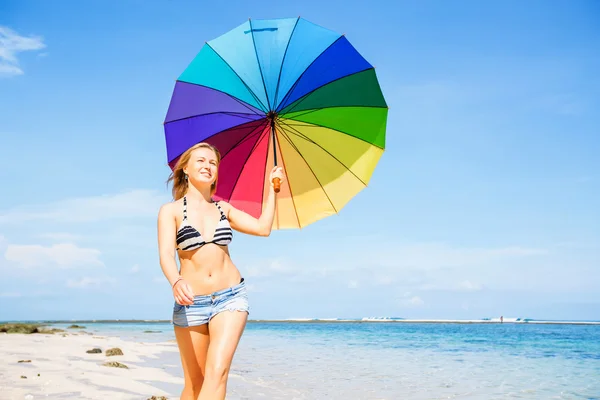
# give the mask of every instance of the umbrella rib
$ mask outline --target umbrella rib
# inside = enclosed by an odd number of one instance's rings
[[[319,111],[325,108],[330,108],[328,107],[322,107],[324,108],[319,108],[304,110],[298,111],[299,114],[293,116],[296,117],[303,116],[314,112]],[[287,113],[285,114],[278,115],[280,119],[293,120],[293,118],[287,117],[286,118]]]
[[[250,26],[250,30],[253,42],[253,45],[255,52],[257,62],[261,76],[262,81],[264,90],[265,92],[268,108],[266,109],[270,110],[271,109],[270,105],[268,92],[267,90],[265,81],[264,76],[261,65],[258,55],[255,41],[254,36],[254,31],[252,27],[252,22],[250,18],[249,22]]]
[[[291,117],[286,117],[286,115],[291,114],[287,112],[278,116],[281,119],[289,120],[293,120],[297,117],[306,115],[315,112],[320,111],[325,109],[342,108],[377,108],[386,109],[389,107],[385,106],[359,105],[353,105],[338,105],[321,107],[302,110],[296,111],[298,114]]]
[[[341,35],[340,36],[328,46],[317,56],[315,58],[310,64],[302,73],[293,84],[285,95],[283,99],[280,103],[280,104],[284,104],[288,97],[293,91],[296,87],[301,79],[310,68],[320,57],[323,53],[324,53],[342,38],[345,36]]]
[[[347,170],[358,180],[366,187],[367,185],[363,180],[356,175],[353,171],[340,160],[323,147],[313,140],[306,136],[296,129],[284,123],[282,123],[294,131],[295,132],[290,132],[293,134],[319,147],[320,148],[330,156],[334,159]]]
[[[266,178],[266,171],[269,154],[269,147],[267,143],[267,150],[265,156],[265,164],[264,162],[265,167],[265,171],[263,171],[263,180],[261,188],[262,188],[261,201],[261,213],[263,209],[264,198],[264,194],[265,190],[264,190]],[[268,138],[269,142],[271,141],[271,137]]]
[[[274,104],[273,104],[275,109],[277,109],[279,105],[277,103],[279,91],[280,81],[283,65],[285,61],[288,49],[290,44],[296,28],[300,19],[300,17],[298,17],[295,24],[285,49],[283,58],[280,66],[280,70],[278,76],[275,94]]]
[[[287,135],[286,130],[282,128],[282,134],[288,142],[298,153],[315,178],[329,202],[333,208],[337,215],[338,211],[318,178],[313,170],[308,163],[304,157],[302,157],[302,153],[299,150]]]
[[[368,144],[379,148],[383,150],[385,150],[384,148],[377,145],[366,140],[356,136],[340,130],[330,127],[322,125],[312,122],[308,122],[296,121],[295,119],[289,118],[282,118],[280,115],[279,120],[287,120],[299,122],[299,124],[286,124],[289,126],[300,126],[313,125],[315,126],[333,130],[353,137],[364,142]],[[301,114],[304,115],[306,114]]]
[[[225,153],[221,156],[222,160],[227,155],[233,150],[255,135],[255,134],[259,128],[263,128],[266,127],[266,122],[259,125],[255,128],[248,134],[244,136]]]
[[[237,130],[244,129],[245,127],[244,125],[248,124],[247,122],[242,124],[234,126],[234,127],[226,129],[224,129],[208,137],[211,137],[215,135],[226,131],[233,130]],[[262,120],[257,120],[255,121],[251,121],[254,122],[260,121]],[[264,124],[264,122],[260,124]]]
[[[239,75],[223,57],[208,43],[204,44],[210,47],[213,51],[213,52],[219,56],[219,57],[230,69],[240,80],[249,92],[259,104],[263,107],[263,111],[267,111],[268,109],[256,95],[249,87],[246,83]]]
[[[288,177],[287,181],[290,192],[290,196],[294,207],[294,213],[296,217],[299,229],[303,229],[298,215],[296,204],[294,198],[291,182],[290,178],[289,180],[289,175],[285,172],[287,177]],[[280,145],[280,141],[276,141],[277,147],[279,151],[283,165],[284,170],[287,171],[284,155]]]
[[[248,160],[252,155],[254,151],[258,145],[261,141],[263,136],[267,130],[263,130],[263,131],[252,148],[249,152],[243,164],[242,168],[235,181],[230,194],[230,201],[233,196],[233,194],[238,183],[240,179],[247,164]]]
[[[286,111],[285,112],[285,113],[289,113],[293,111],[292,110],[296,108],[311,95],[318,90],[327,86],[340,80],[360,73],[374,69],[375,68],[371,67],[366,69],[349,74],[331,81],[312,90],[304,95],[303,96],[292,103],[293,107]]]
[[[249,118],[244,116],[251,115],[260,115],[260,114],[238,113],[233,112],[215,111],[216,112],[212,112],[203,114],[199,114],[181,118],[172,120],[164,123],[165,125],[168,124],[181,121],[198,117],[213,115],[220,114],[232,116],[238,116],[238,117],[247,119],[249,121],[253,121],[258,119]]]
[[[263,115],[259,113],[258,113],[254,110],[252,106],[240,99],[228,93],[218,89],[204,85],[199,84],[191,82],[177,80],[177,82],[193,85],[210,89],[224,94],[230,97],[234,100],[239,103],[243,106],[249,109],[253,113],[257,115]]]

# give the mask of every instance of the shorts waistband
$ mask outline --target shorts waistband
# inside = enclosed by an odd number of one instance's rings
[[[242,277],[240,283],[234,286],[217,291],[209,294],[203,295],[198,295],[194,296],[195,301],[196,300],[203,299],[212,298],[226,294],[235,294],[242,290],[246,286],[245,283],[245,279],[243,278]]]

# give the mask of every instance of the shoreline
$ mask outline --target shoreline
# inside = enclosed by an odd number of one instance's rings
[[[317,319],[302,318],[294,319],[248,319],[247,324],[258,323],[305,323],[309,324],[322,323],[405,323],[450,324],[514,324],[521,325],[534,324],[538,325],[542,324],[547,325],[600,325],[600,321],[587,321],[533,320],[527,319],[518,321],[512,320],[504,320],[502,323],[499,319],[487,320],[433,319],[395,319],[377,318],[355,319]],[[151,319],[137,320],[133,319],[74,319],[72,320],[26,320],[0,321],[0,324],[7,323],[21,323],[44,324],[50,325],[57,324],[74,324],[79,323],[108,324],[121,323],[142,324],[171,323],[171,320]]]

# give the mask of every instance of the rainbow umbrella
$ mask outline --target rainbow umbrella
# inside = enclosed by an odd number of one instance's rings
[[[299,18],[288,19],[251,20],[207,43],[177,79],[164,124],[168,162],[172,169],[181,154],[196,143],[204,141],[217,146],[222,156],[215,200],[224,200],[256,217],[260,215],[269,185],[268,178],[273,165],[282,165],[287,177],[279,189],[274,229],[300,228],[340,211],[359,191],[366,187],[385,148],[385,133],[388,109],[373,67],[358,53],[344,36]]]

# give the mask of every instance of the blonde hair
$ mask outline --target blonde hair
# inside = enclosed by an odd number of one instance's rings
[[[172,195],[174,200],[178,200],[184,196],[188,188],[189,183],[185,176],[183,169],[188,163],[194,150],[201,148],[207,148],[211,150],[215,153],[217,160],[217,169],[220,163],[221,155],[217,148],[210,144],[205,142],[201,142],[191,147],[180,156],[167,181],[167,186],[171,181],[173,182]],[[211,197],[216,191],[217,180],[218,178],[218,172],[215,181],[211,186]]]

